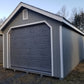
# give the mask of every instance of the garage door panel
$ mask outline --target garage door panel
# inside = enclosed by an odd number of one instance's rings
[[[38,25],[31,26],[20,28],[19,28],[11,30],[10,37],[11,35],[10,40],[11,56],[11,65],[13,68],[13,66],[22,68],[33,69],[39,71],[37,70],[51,72],[51,50],[50,35],[50,28],[45,24],[40,24]]]

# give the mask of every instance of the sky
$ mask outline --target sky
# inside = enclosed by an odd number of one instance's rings
[[[34,6],[45,10],[56,14],[63,6],[66,6],[67,10],[69,14],[70,15],[73,8],[81,9],[82,7],[84,10],[84,0],[1,0],[0,3],[0,18],[6,17],[6,18],[10,15],[20,2],[23,2]]]

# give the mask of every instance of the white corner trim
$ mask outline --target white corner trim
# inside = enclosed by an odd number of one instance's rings
[[[63,61],[63,45],[62,32],[62,25],[60,25],[59,32],[60,36],[59,34],[60,38],[60,68],[61,78],[64,78],[64,74]]]
[[[12,26],[11,28],[10,27],[7,33],[7,67],[9,68],[11,64],[10,64],[9,60],[10,62],[9,58],[10,60],[10,44],[9,46],[10,42],[9,41],[10,37],[9,37],[11,29],[17,28],[27,26],[34,25],[42,23],[44,23],[50,28],[50,32],[51,46],[51,75],[54,76],[54,72],[53,61],[53,34],[52,27],[48,22],[44,20],[45,21],[40,21],[26,24],[16,26]]]
[[[54,64],[53,59],[54,61],[53,56],[53,35],[52,26],[51,29],[51,65],[52,63],[51,70],[52,68],[51,72],[52,70],[52,76],[54,76]]]
[[[5,60],[4,53],[5,55],[4,46],[4,33],[3,35],[3,67],[5,67]]]

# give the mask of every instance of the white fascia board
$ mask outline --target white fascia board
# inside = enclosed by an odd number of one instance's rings
[[[21,3],[23,7],[27,8],[36,12],[44,15],[54,19],[58,21],[62,21],[64,19],[60,16],[58,16],[54,14],[41,9],[31,6],[27,4]]]
[[[14,11],[12,13],[4,22],[0,28],[0,30],[3,29],[3,28],[12,18],[21,7],[21,5],[18,5]]]
[[[71,24],[65,20],[63,18],[63,23],[67,24],[69,26],[73,29],[80,33],[80,34],[84,35],[84,33]]]
[[[12,13],[2,25],[0,28],[0,31],[8,22],[8,21],[12,20],[11,19],[17,12],[21,7],[24,7],[39,13],[49,17],[58,21],[62,21],[63,18],[59,16],[54,15],[56,14],[50,13],[48,12],[38,8],[28,5],[29,4],[20,3]]]

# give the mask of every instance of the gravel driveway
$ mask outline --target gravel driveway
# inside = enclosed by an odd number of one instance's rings
[[[0,84],[84,84],[84,61],[82,62],[68,75],[64,80],[60,80],[56,78],[48,77],[45,76],[41,77],[39,76],[41,75],[34,74],[30,74],[32,73],[26,74],[28,73],[18,71],[14,72],[13,70],[6,70],[2,68],[2,65],[0,65]]]

